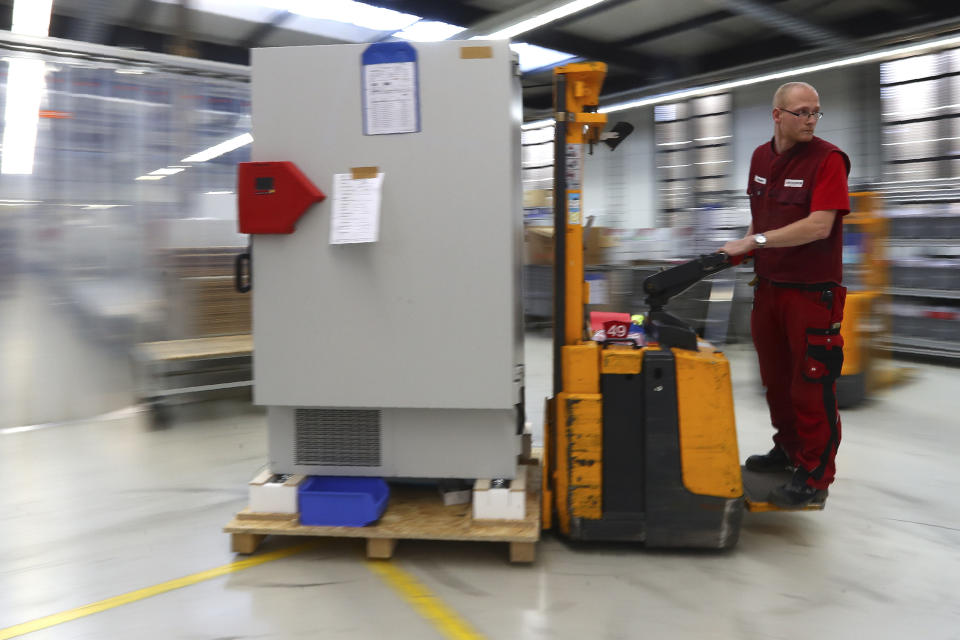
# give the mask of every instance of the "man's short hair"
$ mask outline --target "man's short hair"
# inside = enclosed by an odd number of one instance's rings
[[[816,93],[816,89],[811,85],[805,82],[795,81],[782,84],[776,91],[773,97],[772,107],[777,108],[782,108],[786,97],[791,90],[795,88],[802,87],[808,88],[812,90]]]

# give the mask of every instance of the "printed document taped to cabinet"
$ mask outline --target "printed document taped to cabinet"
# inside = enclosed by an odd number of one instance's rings
[[[411,62],[364,65],[364,79],[365,135],[372,135],[406,133],[419,131],[416,77],[416,64]]]
[[[352,174],[334,174],[334,194],[331,221],[330,244],[370,243],[378,241],[382,186],[384,178],[384,173],[378,173],[375,178],[354,179]]]

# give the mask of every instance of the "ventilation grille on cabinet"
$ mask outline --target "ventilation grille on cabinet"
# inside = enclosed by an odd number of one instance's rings
[[[381,412],[376,410],[299,408],[295,410],[295,465],[376,467],[381,466]]]

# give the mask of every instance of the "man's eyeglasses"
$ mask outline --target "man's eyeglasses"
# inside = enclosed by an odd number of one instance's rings
[[[822,112],[814,112],[804,111],[796,112],[782,108],[778,108],[779,110],[784,111],[793,115],[799,118],[806,120],[810,118],[811,116],[818,120],[823,117],[824,113]]]

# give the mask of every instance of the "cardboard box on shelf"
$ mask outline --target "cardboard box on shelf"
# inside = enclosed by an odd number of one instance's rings
[[[617,259],[616,249],[620,246],[621,229],[602,227],[589,227],[584,229],[584,265],[595,265],[614,264]],[[554,232],[553,227],[526,227],[525,232],[525,264],[552,264],[554,253]]]
[[[193,277],[180,279],[181,295],[183,299],[186,328],[189,336],[194,337],[241,334],[249,334],[251,329],[251,295],[239,293],[235,290],[233,277]]]
[[[523,205],[525,208],[544,207],[553,207],[553,193],[552,189],[532,189],[530,190],[525,190],[523,194]]]
[[[615,250],[619,247],[622,230],[616,228],[591,226],[584,229],[584,265],[605,265],[614,263]]]
[[[524,235],[524,264],[552,264],[554,254],[553,227],[526,227]]]

